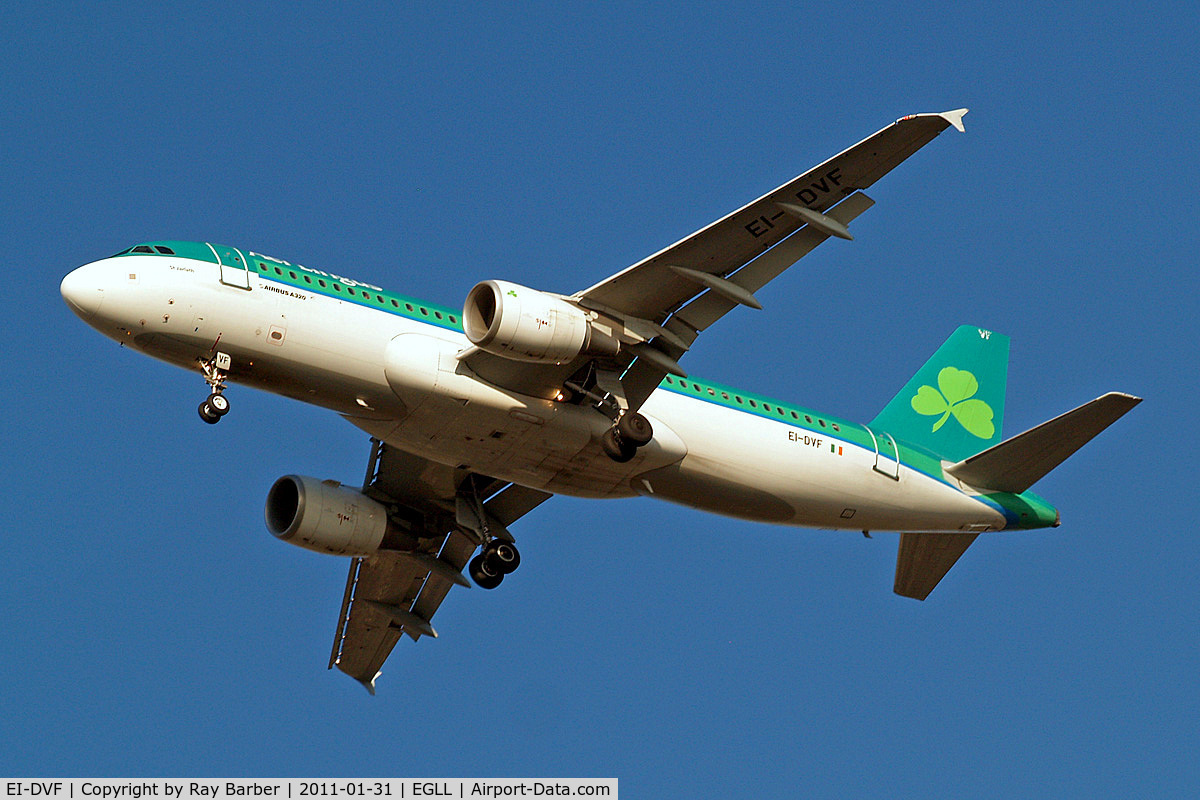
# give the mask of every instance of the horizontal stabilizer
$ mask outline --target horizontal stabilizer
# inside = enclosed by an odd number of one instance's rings
[[[920,600],[925,599],[976,538],[979,534],[913,533],[901,533],[894,589],[895,594]]]
[[[945,469],[946,473],[973,487],[1015,493],[1023,492],[1140,402],[1141,398],[1121,393],[1110,393],[1005,441]]]

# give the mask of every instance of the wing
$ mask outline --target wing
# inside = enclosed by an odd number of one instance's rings
[[[874,203],[862,192],[950,126],[962,131],[965,108],[949,112],[906,116],[825,162],[652,256],[568,299],[597,315],[602,323],[613,328],[624,345],[621,353],[601,370],[620,375],[624,405],[636,409],[667,373],[684,374],[678,362],[702,330],[739,305],[762,308],[753,294],[830,236],[851,239],[847,225]],[[551,396],[587,364],[588,358],[562,365],[520,364],[483,352],[473,352],[464,361],[485,380],[529,394]]]
[[[479,530],[486,527],[493,535],[512,539],[506,527],[553,495],[548,493],[460,471],[411,455],[374,440],[364,492],[388,507],[394,515],[405,522],[422,545],[413,552],[386,552],[352,560],[329,664],[361,682],[373,695],[380,668],[403,634],[415,640],[423,636],[438,637],[430,621],[453,584],[471,586],[461,571],[479,545]]]

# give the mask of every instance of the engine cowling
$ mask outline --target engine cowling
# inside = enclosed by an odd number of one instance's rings
[[[271,533],[281,540],[315,551],[334,555],[365,556],[384,550],[411,550],[418,542],[392,524],[383,505],[359,492],[334,481],[320,481],[308,476],[288,475],[277,479],[268,494],[265,510],[266,524]]]
[[[520,361],[565,363],[582,354],[615,355],[621,347],[616,339],[593,326],[585,312],[556,296],[505,281],[488,280],[477,284],[468,295],[463,312],[464,329],[468,339],[482,350],[507,358]]]

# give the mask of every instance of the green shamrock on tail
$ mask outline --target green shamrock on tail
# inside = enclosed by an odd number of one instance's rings
[[[978,382],[971,372],[951,367],[945,367],[937,374],[938,389],[928,385],[922,385],[911,401],[912,408],[919,414],[927,416],[941,415],[932,428],[933,433],[938,431],[952,414],[969,433],[983,439],[990,439],[994,435],[993,410],[985,401],[972,398],[978,390]]]

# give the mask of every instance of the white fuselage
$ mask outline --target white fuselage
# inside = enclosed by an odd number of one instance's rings
[[[63,281],[63,294],[75,311],[100,332],[148,354],[191,370],[218,351],[231,355],[230,380],[326,407],[388,444],[441,463],[550,492],[597,498],[647,495],[745,519],[809,527],[917,531],[975,531],[1005,528],[1005,517],[994,506],[946,481],[886,459],[881,470],[879,454],[830,432],[817,433],[786,422],[748,413],[662,386],[640,408],[653,425],[654,439],[625,464],[604,456],[598,440],[612,422],[590,407],[527,396],[488,384],[471,373],[456,356],[471,344],[451,324],[420,320],[280,282],[250,270],[248,288],[224,284],[220,265],[166,255],[117,256],[80,267]]]

